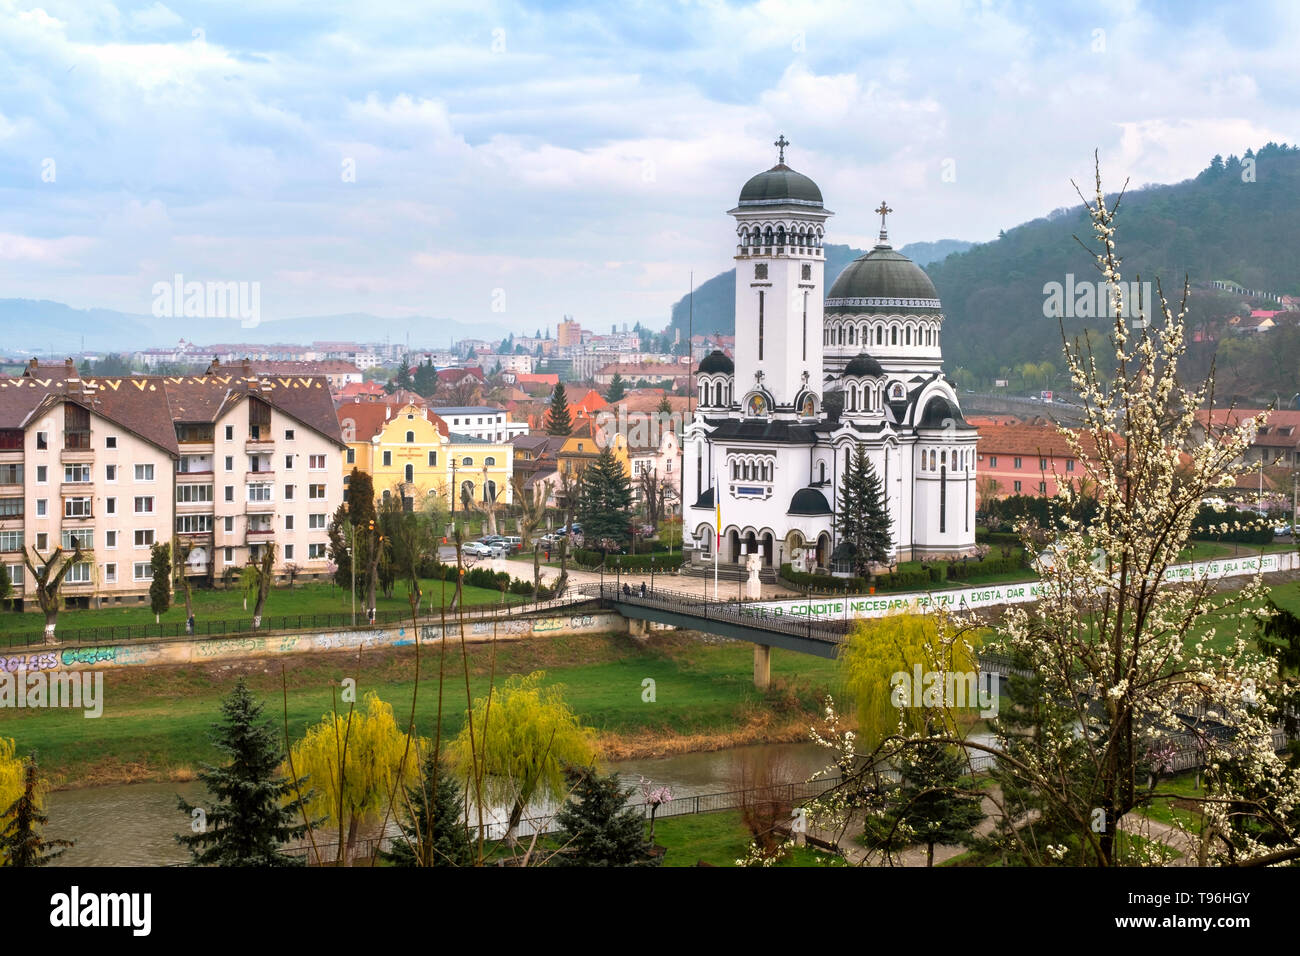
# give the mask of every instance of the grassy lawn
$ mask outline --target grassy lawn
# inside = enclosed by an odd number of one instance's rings
[[[262,614],[272,622],[283,616],[303,615],[350,614],[352,605],[348,591],[323,582],[311,582],[290,587],[276,587],[268,597]],[[65,609],[59,613],[58,629],[67,629],[153,625],[155,618],[146,600],[144,604],[98,609]],[[247,622],[251,620],[251,601],[245,611],[243,592],[237,589],[194,589],[193,596],[195,618],[201,628],[214,621]],[[38,610],[30,610],[22,613],[0,613],[0,646],[6,644],[5,635],[38,635],[43,631],[44,619]],[[454,594],[454,584],[425,579],[420,585],[424,596],[423,613],[438,613],[444,591],[449,604]],[[409,613],[406,583],[397,583],[392,598],[377,594],[377,611]],[[465,586],[463,596],[467,606],[501,602],[500,591]],[[184,602],[174,600],[172,607],[160,617],[163,624],[183,626],[185,621]],[[506,593],[506,603],[527,602],[526,598]],[[358,621],[364,623],[364,601],[357,601]],[[27,603],[32,609],[36,606],[34,600]]]
[[[113,670],[105,672],[103,717],[91,720],[72,710],[0,710],[0,736],[15,738],[21,753],[39,750],[43,770],[69,784],[179,778],[217,757],[206,736],[219,711],[219,700],[242,674],[280,730],[284,717],[280,670],[283,665],[288,688],[287,716],[290,738],[297,739],[327,712],[344,676],[357,678],[358,702],[371,689],[392,706],[403,724],[412,707],[414,648],[387,648],[358,654],[345,652],[213,664]],[[812,724],[825,692],[839,693],[836,662],[778,651],[771,660],[775,688],[765,696],[752,686],[752,649],[748,644],[705,645],[666,632],[645,649],[624,636],[559,635],[551,639],[503,643],[496,648],[495,670],[498,687],[509,674],[546,670],[548,683],[563,683],[567,700],[584,721],[609,740],[658,742],[679,735],[716,735],[716,745],[762,740],[773,727]],[[465,674],[459,644],[448,644],[443,709],[444,739],[460,730],[466,703]],[[433,736],[438,706],[438,652],[426,647],[421,650],[421,680],[415,724],[420,735]],[[490,645],[468,646],[469,685],[472,696],[485,695],[493,663]],[[655,703],[642,701],[644,679],[655,680]]]
[[[1292,551],[1297,545],[1288,541],[1276,541],[1261,545],[1225,543],[1213,541],[1195,540],[1189,543],[1189,547],[1180,552],[1180,560],[1185,562],[1210,560],[1226,557],[1238,557]]]
[[[1171,825],[1177,823],[1192,833],[1199,833],[1201,825],[1200,813],[1189,808],[1174,805],[1182,798],[1202,799],[1206,796],[1204,790],[1195,788],[1195,775],[1188,773],[1158,783],[1155,792],[1172,795],[1155,799],[1147,806],[1134,811],[1148,818]]]
[[[740,811],[722,811],[710,813],[687,815],[656,820],[655,841],[667,849],[663,865],[667,867],[692,867],[701,862],[720,867],[734,867],[736,860],[747,855],[751,839],[750,834],[742,822]],[[842,866],[846,864],[840,859],[807,847],[795,847],[784,861],[774,865],[783,867]]]

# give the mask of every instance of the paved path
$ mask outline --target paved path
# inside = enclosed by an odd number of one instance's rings
[[[714,593],[713,580],[689,575],[655,573],[654,585],[711,599]],[[529,559],[513,558],[481,561],[478,565],[509,572],[513,576],[530,582],[533,578],[533,562]],[[602,574],[570,567],[569,580],[572,585],[599,584],[602,580]],[[761,594],[762,599],[798,597],[800,592],[775,584],[763,584]],[[719,580],[717,596],[723,601],[736,599],[744,586],[734,581]],[[637,588],[643,579],[648,587],[652,586],[649,572],[635,571],[617,577]],[[559,577],[559,568],[543,566],[541,572],[543,584],[549,584]],[[607,584],[616,579],[615,574],[604,574],[603,579]]]

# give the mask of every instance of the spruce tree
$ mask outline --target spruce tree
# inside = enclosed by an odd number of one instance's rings
[[[403,836],[394,841],[390,851],[381,851],[380,856],[392,865],[402,867],[429,866],[471,866],[474,858],[469,832],[461,817],[463,797],[461,788],[454,775],[446,772],[444,754],[442,772],[437,771],[431,749],[424,761],[422,779],[418,785],[407,789],[410,817],[399,825]]]
[[[927,847],[927,866],[933,866],[934,849],[937,844],[969,844],[974,841],[973,830],[985,817],[979,797],[966,794],[959,782],[966,764],[953,751],[938,743],[926,742],[919,745],[900,760],[901,786],[894,796],[894,805],[887,814],[886,830],[894,828],[896,846],[899,836],[906,835],[906,841],[918,843]]]
[[[0,859],[6,867],[42,867],[60,856],[75,844],[66,840],[44,840],[40,834],[40,829],[48,824],[48,817],[40,811],[36,755],[32,754],[25,762],[25,782],[23,791],[19,798],[5,810],[0,820],[6,821],[0,831]]]
[[[625,397],[627,391],[625,382],[619,374],[615,373],[611,380],[606,398],[607,402],[614,403],[620,401]]]
[[[578,499],[578,517],[582,527],[584,539],[591,545],[604,550],[611,546],[618,547],[628,540],[633,494],[630,481],[621,463],[607,445],[593,462],[582,471]]]
[[[865,451],[864,446],[859,445],[857,455],[857,469],[860,475],[860,540],[859,557],[871,562],[882,563],[889,559],[893,545],[892,527],[883,485]]]
[[[171,583],[171,571],[172,565],[170,544],[165,542],[156,542],[151,549],[152,579],[149,591],[151,608],[158,621],[161,614],[170,608],[172,590]]]
[[[241,677],[221,705],[223,720],[212,725],[211,740],[218,750],[230,758],[230,762],[220,767],[206,764],[198,774],[213,800],[211,807],[198,808],[178,796],[178,808],[191,818],[192,835],[177,835],[176,841],[190,849],[195,865],[238,866],[301,866],[304,859],[284,854],[279,847],[304,835],[308,825],[294,822],[302,818],[297,796],[302,780],[292,781],[278,772],[285,755],[271,721],[262,717],[263,705],[255,700]],[[311,794],[301,794],[305,802]]]
[[[546,417],[546,429],[548,434],[552,436],[567,436],[571,434],[573,425],[571,416],[563,383],[558,381],[553,391]]]
[[[561,829],[558,839],[564,850],[554,858],[554,865],[593,867],[655,866],[660,861],[651,854],[645,831],[644,817],[639,810],[626,806],[635,788],[622,789],[618,773],[602,776],[593,768],[569,769],[567,774],[572,789],[569,799],[555,818]]]

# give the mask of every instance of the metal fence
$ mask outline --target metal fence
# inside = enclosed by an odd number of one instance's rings
[[[263,615],[260,627],[254,628],[252,619],[197,619],[192,632],[183,621],[154,624],[114,625],[76,628],[59,626],[55,636],[58,644],[95,644],[156,639],[195,637],[219,637],[239,634],[330,629],[382,627],[410,623],[411,613],[400,611],[378,611],[372,625],[364,613],[357,613],[355,621],[351,612],[319,614]],[[592,598],[579,591],[572,591],[567,595],[545,601],[520,601],[471,605],[445,612],[448,626],[464,621],[479,621],[496,617],[508,618],[524,613],[537,612],[591,602]],[[45,636],[42,630],[22,633],[0,633],[0,648],[45,645]],[[419,626],[440,624],[443,616],[438,608],[432,614],[426,609],[417,619]]]

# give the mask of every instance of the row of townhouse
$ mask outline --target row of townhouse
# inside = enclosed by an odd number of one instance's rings
[[[0,561],[7,566],[20,607],[33,604],[34,593],[23,554],[47,558],[57,549],[81,547],[86,558],[68,571],[62,592],[69,606],[92,607],[144,603],[152,577],[151,548],[155,542],[184,541],[190,546],[187,576],[201,583],[219,579],[225,570],[258,560],[269,542],[277,545],[277,571],[292,563],[307,577],[326,574],[329,515],[343,500],[339,472],[345,452],[327,382],[323,377],[263,378],[233,374],[174,377],[79,378],[74,368],[32,368],[19,377],[0,379]]]

